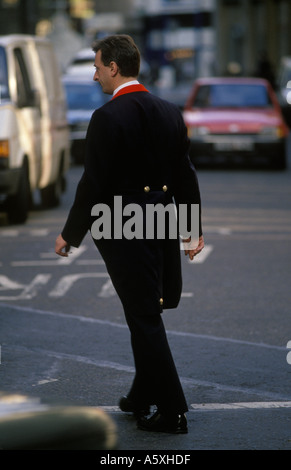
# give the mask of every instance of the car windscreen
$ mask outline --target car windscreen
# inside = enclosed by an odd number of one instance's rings
[[[103,94],[96,84],[89,84],[65,83],[65,89],[68,109],[73,110],[92,110],[97,108],[103,105],[105,101]]]
[[[217,84],[213,85],[202,85],[199,89],[194,102],[194,106],[203,107],[267,107],[271,105],[270,99],[266,87],[262,85],[244,84]]]
[[[7,65],[5,49],[4,48],[0,46],[0,103],[2,102],[1,101],[9,99],[8,74],[7,71]]]

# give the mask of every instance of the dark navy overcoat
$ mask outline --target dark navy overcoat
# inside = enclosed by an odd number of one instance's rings
[[[63,237],[70,245],[78,247],[96,219],[91,213],[93,205],[105,204],[113,210],[116,196],[122,196],[123,205],[138,204],[145,214],[148,204],[184,204],[189,208],[191,204],[200,204],[200,194],[195,170],[188,157],[189,141],[185,125],[178,107],[151,94],[140,85],[128,87],[125,92],[115,97],[93,113],[87,132],[84,172],[78,185],[74,202],[62,233]],[[116,238],[112,232],[112,237],[94,240],[104,260],[114,286],[126,310],[130,310],[137,315],[150,315],[161,312],[165,308],[175,308],[179,303],[182,286],[179,236],[174,239],[167,237],[157,238],[137,237],[130,239],[126,237]],[[202,235],[201,216],[199,234]],[[115,216],[112,215],[112,228]],[[146,226],[146,216],[143,220]]]

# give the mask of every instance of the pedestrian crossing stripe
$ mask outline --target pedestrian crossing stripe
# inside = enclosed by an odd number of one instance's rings
[[[217,411],[240,410],[261,410],[274,409],[291,408],[291,401],[272,401],[268,402],[255,402],[221,403],[209,403],[193,404],[189,405],[189,412],[212,412]],[[100,408],[109,413],[123,413],[118,406],[100,406]]]
[[[194,404],[190,405],[191,411],[211,411],[234,410],[260,409],[288,408],[291,408],[291,401],[270,401],[268,402],[249,402],[227,403],[210,403]]]

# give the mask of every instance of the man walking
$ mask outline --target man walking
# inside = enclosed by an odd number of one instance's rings
[[[200,204],[200,194],[195,170],[188,157],[189,140],[181,114],[176,106],[152,95],[137,81],[140,63],[140,54],[132,38],[126,35],[114,35],[95,42],[93,48],[95,55],[95,69],[94,80],[100,84],[104,93],[113,95],[111,100],[93,113],[88,129],[84,172],[77,189],[75,199],[61,234],[57,237],[55,251],[59,256],[67,256],[71,245],[78,247],[95,220],[90,213],[96,204],[104,204],[113,210],[116,196],[122,197],[123,208],[133,203],[141,208],[145,228],[147,223],[146,210],[149,204],[160,204],[165,207],[174,200],[177,207],[183,204],[190,214],[192,204]],[[121,398],[119,405],[122,411],[134,413],[139,428],[144,430],[177,433],[187,433],[187,422],[185,414],[188,408],[167,339],[161,315],[164,308],[176,308],[180,299],[182,285],[179,235],[172,237],[168,236],[169,226],[164,237],[138,237],[114,236],[114,227],[110,236],[96,236],[91,232],[96,245],[105,262],[110,277],[123,306],[126,320],[131,334],[131,340],[136,372],[130,391]],[[199,239],[196,247],[187,246],[185,253],[191,259],[204,248],[200,210],[199,215]],[[151,404],[158,408],[153,415],[149,415]],[[118,215],[112,213],[112,220]]]

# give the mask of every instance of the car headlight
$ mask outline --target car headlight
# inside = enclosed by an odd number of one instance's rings
[[[263,129],[262,127],[260,134],[264,136],[277,137],[283,137],[283,129],[282,129],[279,127],[264,127]]]

